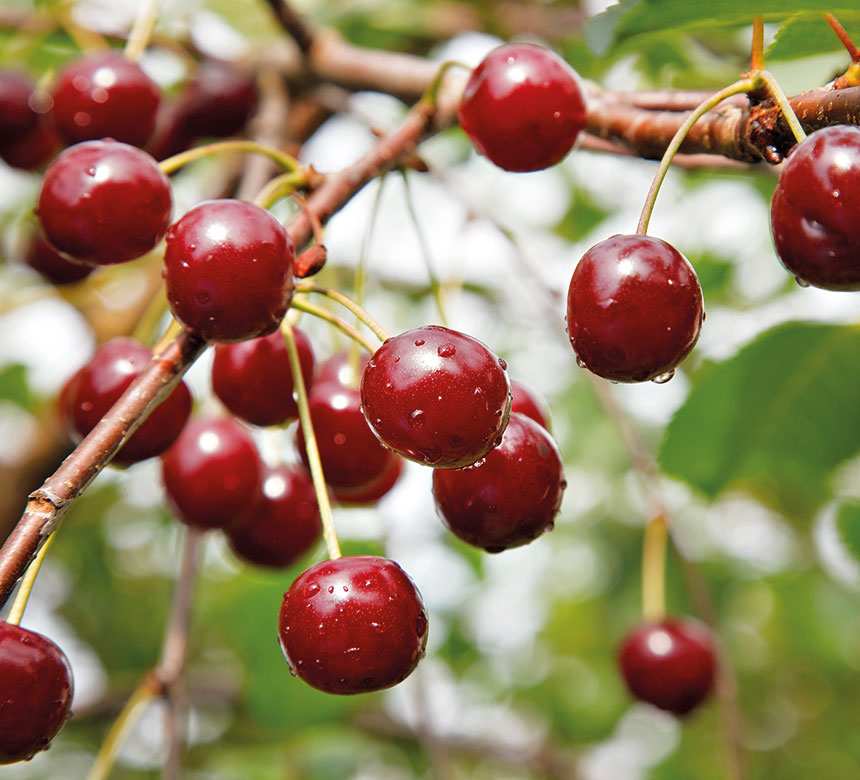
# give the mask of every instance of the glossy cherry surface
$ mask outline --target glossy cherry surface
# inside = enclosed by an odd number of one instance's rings
[[[264,470],[262,485],[262,497],[253,512],[240,523],[228,530],[229,545],[239,557],[255,565],[276,568],[287,567],[311,550],[321,536],[322,528],[317,501],[310,476],[303,468],[284,465]]]
[[[215,345],[211,376],[213,391],[222,403],[234,414],[246,421],[259,426],[266,426],[282,424],[298,416],[297,404],[293,397],[294,382],[284,338],[280,330],[266,336],[241,342]],[[310,387],[313,379],[314,357],[312,346],[304,333],[297,328],[293,328],[306,388]]]
[[[533,44],[517,43],[503,45],[490,52],[473,72],[466,86],[458,113],[460,124],[478,151],[504,170],[524,172],[544,169],[559,162],[568,154],[585,125],[585,104],[576,73],[567,63],[551,51]]]
[[[565,486],[563,463],[556,444],[544,428],[533,420],[518,413],[512,413],[500,444],[472,466],[462,469],[435,469],[433,475],[433,493],[438,513],[449,530],[468,543],[494,553],[528,543],[553,527],[554,519],[560,507]]]
[[[41,229],[35,228],[27,238],[23,251],[23,262],[41,275],[45,280],[57,285],[71,284],[82,280],[91,274],[94,268],[90,266],[68,259],[56,250],[45,237]]]
[[[347,505],[362,506],[375,504],[387,494],[398,482],[403,472],[404,460],[400,457],[395,455],[387,467],[376,479],[355,488],[331,487],[332,496],[341,504]]]
[[[207,60],[201,64],[187,88],[180,97],[178,110],[180,123],[193,138],[232,136],[240,132],[250,118],[256,106],[258,97],[255,82],[249,75],[227,62],[215,60]]]
[[[413,582],[398,564],[388,559],[371,556],[351,556],[321,562],[311,567],[296,579],[284,596],[279,615],[279,638],[282,649],[293,673],[311,686],[330,693],[351,694],[380,690],[398,684],[413,671],[425,651],[428,621],[422,598]]]
[[[207,340],[226,342],[234,342],[266,335],[276,330],[288,308],[292,297],[295,253],[291,240],[282,225],[265,210],[251,203],[229,199],[203,202],[189,211],[169,229],[167,234],[164,273],[168,300],[175,316],[190,331]]]
[[[38,197],[37,212],[47,237],[56,248],[72,257],[97,265],[121,263],[139,257],[153,249],[166,233],[170,220],[172,201],[170,183],[151,156],[130,145],[109,140],[80,143],[63,151],[46,170]]]
[[[478,340],[460,332],[437,326],[427,326],[400,334],[387,340],[374,354],[364,370],[361,381],[361,404],[366,419],[382,443],[404,457],[438,468],[458,468],[472,464],[499,443],[509,416],[511,391],[505,364]]]
[[[88,362],[68,380],[61,394],[61,412],[68,431],[74,440],[78,441],[88,434],[150,362],[152,354],[146,346],[130,338],[117,338],[103,344]],[[176,440],[188,420],[192,405],[192,398],[186,383],[182,380],[165,400],[152,412],[114,457],[114,462],[127,465],[161,454]]]
[[[42,635],[10,623],[0,622],[0,764],[8,764],[29,759],[38,752],[45,749],[60,730],[68,717],[73,695],[73,683],[71,671],[67,658],[57,645]]]
[[[709,630],[703,625],[688,619],[665,619],[658,622],[644,623],[632,631],[625,639],[621,647],[619,659],[621,671],[632,694],[636,698],[678,715],[689,713],[703,701],[712,689],[716,667],[715,653]]]
[[[515,380],[511,380],[512,398],[511,413],[517,412],[523,414],[536,422],[548,431],[550,430],[549,413],[545,402],[537,393],[527,386]]]
[[[195,527],[228,529],[241,524],[255,509],[260,499],[263,474],[263,465],[253,440],[248,431],[235,418],[197,419],[189,422],[175,443],[162,457],[162,476],[167,497],[183,522]]]
[[[51,113],[53,121],[68,144],[73,144],[85,140],[110,138],[136,146],[143,146],[153,133],[160,96],[160,90],[138,65],[127,60],[119,50],[87,54],[65,66],[58,74],[52,90],[53,104]]]
[[[32,81],[22,73],[8,71],[0,71],[0,148],[7,143],[14,142],[34,127],[38,119],[38,115],[30,103],[35,87]]]
[[[860,127],[840,125],[819,129],[794,148],[784,165],[771,204],[771,227],[776,251],[783,265],[803,283],[830,290],[860,290],[860,196]]]
[[[0,155],[5,163],[15,168],[31,171],[40,168],[50,160],[58,150],[60,146],[60,140],[58,134],[49,121],[44,115],[39,115],[34,126],[17,138],[0,146]]]
[[[668,243],[657,238],[638,235],[617,235],[595,245],[581,258],[571,278],[567,301],[567,322],[569,338],[579,363],[594,373],[607,379],[624,382],[666,379],[697,342],[704,316],[702,292],[696,273],[687,260]]]

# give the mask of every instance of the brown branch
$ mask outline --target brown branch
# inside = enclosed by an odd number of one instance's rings
[[[301,51],[306,54],[310,51],[313,45],[315,36],[310,27],[286,0],[268,0],[271,7],[280,25],[293,39]]]

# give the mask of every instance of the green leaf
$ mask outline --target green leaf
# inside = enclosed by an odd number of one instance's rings
[[[777,33],[773,42],[767,50],[766,60],[792,60],[807,56],[813,56],[842,49],[842,44],[820,14],[800,14],[786,21]],[[860,12],[856,11],[852,12],[841,12],[838,19],[854,42],[860,39]],[[846,67],[850,61],[846,51]]]
[[[791,517],[808,518],[829,496],[828,482],[835,466],[860,451],[860,360],[860,328],[808,323],[790,323],[768,331],[725,362],[702,372],[686,401],[668,427],[659,457],[664,470],[712,497],[729,488],[744,488]]]
[[[21,364],[9,364],[0,369],[0,400],[10,401],[27,411],[32,411],[36,404],[27,381],[27,367]]]
[[[837,512],[836,523],[839,534],[846,548],[860,561],[860,503],[847,503],[840,506]]]

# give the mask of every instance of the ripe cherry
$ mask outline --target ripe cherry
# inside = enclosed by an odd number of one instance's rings
[[[691,265],[678,251],[661,239],[639,235],[617,235],[595,245],[582,256],[572,276],[567,297],[567,319],[569,338],[579,363],[599,376],[620,382],[636,382],[650,379],[665,381],[697,342],[704,316],[702,292],[697,276]]]
[[[51,164],[44,175],[37,203],[37,212],[47,237],[56,248],[74,258],[98,265],[121,263],[137,258],[153,249],[164,236],[169,224],[172,202],[170,183],[151,156],[130,145],[109,140],[84,142],[64,150]]]
[[[533,420],[518,413],[512,413],[500,445],[472,466],[462,469],[436,469],[433,474],[433,494],[440,517],[453,533],[468,543],[494,553],[528,543],[553,527],[554,518],[560,507],[565,486],[563,463],[555,442],[545,429]]]
[[[548,409],[543,399],[530,388],[515,380],[511,380],[512,396],[511,413],[518,412],[532,419],[548,431],[550,430]]]
[[[478,151],[504,170],[524,172],[544,169],[559,162],[568,154],[585,125],[586,116],[585,103],[576,73],[567,63],[551,51],[533,44],[518,43],[500,46],[489,53],[471,75],[464,92],[458,115],[462,127]]]
[[[52,90],[53,104],[51,117],[68,144],[107,137],[139,147],[145,144],[154,130],[156,114],[160,100],[160,90],[138,65],[128,60],[118,51],[89,53],[68,64],[58,74]]]
[[[364,414],[371,428],[382,443],[402,456],[436,468],[458,468],[472,464],[499,443],[509,417],[511,392],[505,364],[478,340],[462,333],[438,326],[425,326],[388,339],[376,352],[364,370],[361,381],[361,401]]]
[[[279,616],[279,641],[292,672],[309,685],[328,693],[351,694],[381,690],[399,683],[411,673],[425,652],[428,622],[422,598],[413,582],[397,563],[388,559],[371,556],[351,556],[321,562],[311,567],[296,579],[284,596]]]
[[[782,263],[801,283],[831,290],[860,290],[860,223],[857,218],[860,208],[860,127],[840,125],[817,130],[794,148],[784,165],[771,204],[771,224],[776,251]]]
[[[89,433],[149,363],[152,357],[151,351],[141,343],[129,338],[117,338],[103,344],[88,362],[67,381],[61,393],[61,411],[67,429],[74,440],[78,441]],[[192,396],[183,380],[131,436],[114,457],[114,463],[127,465],[161,454],[176,440],[188,420],[192,405]]]
[[[73,683],[71,671],[67,658],[58,646],[40,634],[6,622],[0,622],[0,764],[8,764],[29,759],[38,752],[45,749],[60,730],[68,717],[73,695]]]
[[[403,472],[403,459],[395,455],[390,463],[378,478],[356,488],[331,487],[331,491],[334,498],[341,504],[361,506],[374,504],[386,495],[397,483]]]
[[[0,146],[0,157],[9,166],[23,170],[32,171],[42,167],[54,156],[60,145],[60,140],[54,128],[45,116],[40,115],[34,127],[29,130],[16,139]]]
[[[342,351],[336,353],[318,365],[315,374],[315,382],[320,383],[331,381],[358,388],[361,375],[370,358],[369,354],[362,352],[354,357],[350,351]]]
[[[35,87],[33,83],[26,75],[13,71],[1,71],[0,76],[0,150],[6,144],[16,141],[35,127],[39,116],[32,106],[32,100]]]
[[[294,249],[286,230],[270,213],[254,204],[230,199],[203,202],[189,211],[168,230],[164,267],[167,297],[174,315],[188,330],[207,340],[233,342],[267,335],[277,329],[292,300]]]
[[[25,237],[21,260],[32,269],[36,271],[47,281],[56,285],[62,285],[76,283],[88,277],[94,271],[94,267],[70,260],[55,249],[46,238],[42,230],[36,227]]]
[[[633,696],[677,715],[682,715],[691,711],[705,699],[713,685],[716,667],[715,652],[709,630],[703,625],[688,619],[666,619],[655,622],[644,623],[635,629],[625,638],[620,651],[619,661],[623,676]]]
[[[183,522],[195,527],[228,529],[234,525],[238,527],[255,509],[260,500],[263,471],[263,465],[253,440],[242,424],[232,418],[200,419],[190,421],[175,443],[162,457],[162,476],[167,497]]]

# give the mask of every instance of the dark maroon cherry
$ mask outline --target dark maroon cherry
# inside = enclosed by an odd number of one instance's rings
[[[228,530],[228,539],[231,547],[238,556],[255,565],[276,568],[287,567],[309,552],[321,536],[322,526],[317,502],[311,479],[308,473],[301,467],[280,466],[263,471],[262,497],[253,512],[240,523]]]
[[[169,225],[172,202],[170,183],[151,156],[130,145],[109,140],[84,142],[64,150],[46,170],[38,197],[37,212],[47,237],[56,248],[74,258],[98,265],[121,263],[139,257],[153,249],[165,234]]]
[[[171,227],[167,234],[164,273],[168,300],[175,316],[188,330],[209,341],[234,342],[266,335],[277,329],[291,301],[293,288],[294,247],[285,229],[269,212],[251,203],[228,199],[205,201],[193,208]]]
[[[293,395],[293,377],[283,335],[277,330],[267,336],[236,343],[215,345],[211,377],[213,390],[222,403],[234,414],[246,421],[259,426],[280,425],[298,416],[298,410]],[[310,388],[313,377],[314,357],[310,341],[299,329],[293,328],[306,388]]]
[[[332,496],[341,504],[356,505],[369,505],[374,504],[382,498],[395,486],[403,472],[403,459],[398,456],[394,456],[385,471],[376,479],[356,488],[345,488],[331,487]]]
[[[33,82],[24,74],[13,71],[1,71],[0,76],[0,149],[4,145],[17,140],[35,127],[39,117],[31,102],[35,88]]]
[[[263,472],[263,465],[253,440],[247,430],[233,418],[199,419],[190,421],[174,444],[162,457],[162,476],[167,497],[183,522],[195,527],[228,529],[239,525],[254,511],[260,500]]]
[[[189,135],[194,138],[214,137],[219,138],[235,135],[241,131],[250,118],[257,104],[257,91],[254,79],[226,61],[208,60],[202,63],[179,100],[179,121]]]
[[[57,251],[50,243],[39,228],[35,227],[25,239],[25,244],[22,250],[22,261],[31,268],[36,271],[47,281],[56,285],[62,285],[76,283],[89,276],[94,270],[92,266],[72,261]]]
[[[545,429],[550,430],[548,410],[543,399],[528,387],[515,380],[511,380],[512,396],[511,412],[521,413],[535,421]]]
[[[704,316],[702,291],[694,269],[678,251],[661,239],[639,235],[617,235],[595,245],[581,258],[571,278],[567,302],[567,322],[570,341],[580,364],[600,376],[614,381],[635,382],[651,379],[665,381],[697,342]]]
[[[118,50],[88,54],[66,65],[58,74],[52,90],[53,104],[51,117],[68,144],[72,144],[82,141],[107,137],[139,147],[144,145],[152,134],[160,98],[160,90],[138,65],[129,61]]]
[[[399,683],[412,672],[425,652],[428,622],[422,598],[413,582],[397,563],[388,559],[371,556],[351,556],[321,562],[311,567],[296,579],[284,596],[279,616],[279,641],[293,674],[315,688],[329,693],[352,694],[381,690]]]
[[[32,171],[42,167],[53,157],[60,147],[60,140],[50,121],[44,115],[39,115],[35,125],[19,137],[0,146],[0,158],[11,167],[27,171]]]
[[[584,100],[576,73],[567,63],[551,51],[533,44],[517,43],[503,45],[490,52],[473,72],[466,86],[458,113],[460,124],[478,151],[504,170],[524,172],[544,169],[561,161],[572,148],[580,132],[584,129],[586,116]]]
[[[771,224],[776,251],[782,263],[801,283],[831,290],[860,290],[860,206],[860,127],[840,125],[819,129],[794,148],[784,165],[771,204]]]
[[[404,457],[437,468],[458,468],[472,464],[500,442],[510,412],[511,392],[505,364],[478,340],[462,333],[438,326],[425,326],[390,338],[377,350],[364,370],[361,381],[362,410],[371,428],[383,444]]]
[[[709,630],[703,625],[688,619],[665,619],[660,621],[644,623],[631,632],[623,641],[619,658],[621,671],[632,695],[638,699],[678,715],[689,713],[704,700],[713,686],[716,666],[715,652]]]
[[[153,353],[145,346],[131,338],[117,338],[103,344],[89,361],[68,380],[61,394],[61,412],[69,434],[76,442],[87,435],[127,389],[142,370],[150,363]],[[173,444],[187,422],[192,406],[192,396],[183,380],[171,393],[148,417],[113,458],[115,463],[128,465],[160,454]]]
[[[438,513],[447,527],[462,540],[493,553],[528,543],[553,527],[554,519],[560,507],[565,486],[563,463],[555,442],[542,426],[524,415],[512,413],[500,444],[472,466],[462,469],[435,469],[433,475],[433,493]]]
[[[0,622],[0,764],[8,764],[29,759],[41,750],[45,750],[60,730],[68,717],[73,695],[73,679],[67,658],[57,645],[40,634],[6,622]]]

